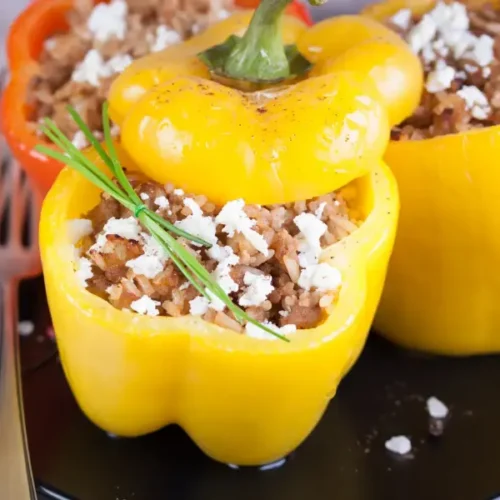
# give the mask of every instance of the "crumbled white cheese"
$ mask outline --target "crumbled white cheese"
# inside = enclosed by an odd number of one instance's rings
[[[218,265],[212,275],[219,285],[225,292],[227,294],[238,291],[239,287],[237,283],[232,278],[230,275],[231,267],[239,263],[239,256],[234,253],[233,249],[229,246],[222,247],[218,245],[214,245],[207,251],[207,255],[211,258],[218,261]]]
[[[164,261],[168,260],[168,255],[163,247],[154,237],[147,233],[144,232],[140,234],[144,243],[143,248],[144,254],[147,255],[155,256]]]
[[[219,285],[224,291],[227,294],[233,293],[238,291],[239,287],[237,283],[233,280],[229,273],[225,271],[220,272],[217,268],[213,275]]]
[[[321,219],[323,215],[324,210],[327,204],[326,202],[321,202],[317,209],[316,210],[314,215],[319,219]]]
[[[131,57],[127,55],[116,55],[108,61],[105,61],[99,51],[95,49],[91,49],[87,53],[84,58],[75,68],[72,74],[72,80],[76,82],[87,83],[95,87],[99,86],[101,79],[108,78],[114,74],[122,72],[132,61]]]
[[[112,234],[120,236],[126,239],[139,240],[141,228],[138,222],[135,218],[131,216],[132,217],[118,219],[114,217],[110,218],[106,223],[103,228],[104,232],[108,234]]]
[[[216,18],[219,20],[223,20],[227,18],[231,15],[231,12],[229,10],[225,9],[221,9],[216,12]]]
[[[339,270],[325,263],[318,264],[309,266],[302,270],[297,284],[304,289],[307,290],[314,288],[320,291],[329,291],[338,289],[342,282],[342,277]]]
[[[410,45],[415,53],[421,53],[425,63],[429,63],[435,60],[435,54],[446,58],[451,49],[456,58],[460,58],[469,49],[478,43],[478,38],[468,31],[470,23],[465,6],[457,2],[449,4],[438,2],[433,10],[423,16],[422,20],[410,30],[407,38]],[[485,57],[485,43],[480,41],[479,54]]]
[[[190,209],[193,215],[199,216],[203,216],[203,212],[201,208],[196,202],[196,201],[190,198],[185,198],[184,203],[184,205]]]
[[[208,310],[209,306],[209,302],[206,298],[202,296],[198,296],[189,302],[190,308],[190,314],[196,316],[201,316],[205,314]]]
[[[228,246],[221,246],[216,244],[207,250],[207,254],[211,259],[215,260],[220,263],[231,257],[235,255],[232,247]],[[237,263],[235,261],[233,265]]]
[[[244,276],[244,283],[248,287],[244,294],[239,298],[239,305],[244,307],[253,306],[258,306],[267,300],[268,295],[274,290],[274,286],[272,284],[272,277],[270,276],[262,275],[250,272],[246,272]]]
[[[385,448],[391,452],[400,455],[406,455],[410,453],[412,449],[411,441],[408,437],[404,436],[394,436],[385,442]]]
[[[31,335],[34,331],[35,330],[35,326],[33,322],[25,320],[26,321],[20,321],[17,326],[17,331],[19,335],[23,336],[27,336]]]
[[[441,401],[435,397],[431,397],[427,400],[426,407],[427,405],[427,410],[429,414],[432,418],[439,419],[443,419],[448,416],[449,410],[447,406]]]
[[[80,150],[84,149],[89,146],[89,144],[85,135],[82,130],[78,130],[74,135],[72,141],[72,143],[76,148]]]
[[[421,54],[420,54],[423,60],[425,65],[429,66],[431,63],[435,62],[437,57],[434,49],[432,45],[427,45],[422,49]]]
[[[265,340],[276,340],[277,337],[267,332],[258,326],[250,322],[246,324],[245,331],[248,336],[253,338]],[[288,335],[293,333],[297,331],[296,325],[286,325],[281,328],[270,322],[266,321],[262,324],[273,331],[282,335]]]
[[[141,239],[140,240],[143,244],[143,254],[136,258],[126,262],[126,266],[132,269],[136,274],[145,276],[149,279],[153,279],[164,270],[165,261],[169,258],[161,244],[152,236],[144,232],[140,234]]]
[[[490,67],[484,67],[482,70],[482,74],[484,78],[488,78],[490,76],[492,71]]]
[[[199,296],[189,302],[190,306],[190,314],[195,315],[203,315],[210,308],[220,312],[224,310],[226,306],[223,301],[213,294],[210,290],[206,289],[209,299],[203,296]]]
[[[455,59],[466,59],[485,69],[488,76],[488,66],[494,61],[494,39],[488,35],[482,35],[478,37],[469,31],[470,22],[465,5],[458,2],[450,3],[438,2],[433,10],[423,16],[422,21],[412,28],[408,34],[407,39],[414,52],[421,55],[425,64],[429,65],[435,62],[438,57],[445,58],[452,52]],[[437,62],[445,66],[437,68],[429,74],[426,86],[429,92],[434,93],[449,88],[454,77],[451,70],[442,60]],[[469,66],[468,72],[476,72],[477,68]],[[478,112],[479,117],[484,115],[484,110]]]
[[[79,242],[82,238],[91,234],[93,230],[92,221],[87,219],[73,219],[68,221],[67,225],[68,229],[68,238],[72,244]]]
[[[114,0],[110,3],[99,3],[95,6],[90,15],[87,22],[87,27],[97,41],[101,42],[105,42],[114,37],[120,40],[125,38],[127,27],[127,18],[128,8],[127,3],[123,0]]]
[[[103,230],[108,234],[112,234],[120,236],[127,239],[139,240],[141,228],[138,222],[135,218],[131,216],[132,217],[118,219],[113,217],[108,220],[104,226]]]
[[[106,64],[112,74],[120,73],[124,71],[134,60],[127,54],[117,54],[108,60]]]
[[[119,219],[112,217],[105,224],[101,233],[97,237],[96,242],[90,249],[90,251],[96,251],[101,252],[103,249],[107,241],[107,235],[117,235],[126,239],[140,241],[140,236],[141,228],[137,221],[134,217]]]
[[[81,257],[78,261],[78,268],[75,273],[78,281],[82,287],[87,288],[87,280],[93,277],[92,267],[92,263],[89,259],[85,257]]]
[[[175,189],[173,192],[173,194],[178,196],[182,196],[184,195],[184,191],[181,189]]]
[[[420,22],[413,27],[408,34],[407,39],[410,46],[414,53],[418,54],[423,48],[431,43],[437,32],[437,27],[435,21],[429,15],[425,15]]]
[[[483,120],[487,118],[491,112],[491,109],[487,98],[481,90],[474,86],[465,86],[457,92],[457,95],[465,101],[466,107],[471,113],[473,117],[479,120]]]
[[[428,75],[426,83],[426,90],[430,93],[436,93],[450,88],[456,74],[456,70],[452,67],[447,65],[444,62],[444,65],[438,65],[435,70],[430,72]]]
[[[51,37],[51,38],[46,39],[44,43],[43,42],[44,49],[50,52],[51,51],[56,47],[57,43],[55,38]]]
[[[149,200],[150,197],[149,196],[147,193],[141,193],[140,196],[141,200],[145,201]]]
[[[134,311],[142,315],[154,316],[158,316],[159,312],[156,307],[160,305],[160,302],[152,299],[148,295],[143,295],[142,297],[132,302],[130,307]]]
[[[84,58],[75,68],[72,74],[72,80],[76,82],[87,83],[95,87],[98,87],[101,79],[110,77],[112,74],[111,69],[105,62],[100,52],[95,49],[91,49],[87,53]]]
[[[182,220],[175,223],[175,226],[190,234],[201,238],[211,244],[217,244],[216,229],[216,225],[213,217],[208,216],[204,216],[203,212],[197,203],[192,198],[185,198],[183,204],[191,210],[192,214]]]
[[[477,41],[477,37],[473,34],[465,30],[462,34],[459,40],[450,47],[452,47],[453,55],[456,59],[461,59],[467,51],[473,48]]]
[[[155,278],[159,273],[163,271],[164,266],[162,261],[156,256],[150,255],[142,255],[126,262],[126,266],[133,270],[134,273],[138,275],[142,275],[149,279]]]
[[[404,30],[407,30],[410,24],[412,16],[412,13],[410,9],[402,9],[390,18],[392,24]]]
[[[167,47],[174,44],[181,42],[182,38],[178,32],[172,29],[165,25],[159,25],[156,30],[155,36],[153,39],[150,47],[152,52],[158,52],[163,50]]]
[[[470,24],[465,5],[457,2],[454,2],[449,4],[439,1],[434,8],[428,14],[434,21],[440,30],[445,31],[464,31],[469,29],[469,24]]]
[[[327,230],[327,225],[317,218],[314,214],[306,213],[302,213],[294,218],[294,222],[300,231],[302,239],[299,243],[299,265],[304,268],[311,265],[317,264],[319,258],[321,253],[321,245],[320,240]]]
[[[207,293],[210,299],[210,302],[209,307],[215,310],[220,312],[224,310],[226,306],[225,306],[224,302],[211,292],[210,290],[206,289],[206,293]]]
[[[249,242],[253,246],[261,253],[266,256],[269,254],[268,244],[262,235],[252,229],[256,224],[255,220],[249,218],[243,209],[245,204],[243,199],[229,201],[222,209],[216,217],[215,222],[224,226],[223,231],[230,237],[234,236],[235,232],[241,233]]]
[[[491,36],[483,34],[478,38],[476,39],[474,44],[471,49],[464,54],[463,57],[477,63],[480,67],[484,67],[489,65],[493,62],[494,58],[494,40]]]
[[[155,197],[154,204],[156,205],[161,209],[168,208],[169,206],[169,200],[164,196],[160,196],[156,198]]]
[[[477,72],[478,71],[478,67],[474,65],[469,64],[465,64],[464,67],[465,71],[470,74],[473,74]]]
[[[447,57],[449,54],[450,50],[442,39],[438,38],[435,42],[432,43],[432,46],[433,52],[441,57]]]

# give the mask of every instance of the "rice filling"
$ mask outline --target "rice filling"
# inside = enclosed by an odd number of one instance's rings
[[[32,113],[30,118],[34,131],[39,132],[39,122],[47,117],[53,119],[66,136],[73,138],[73,143],[79,150],[88,146],[87,140],[67,114],[67,106],[72,104],[98,138],[103,132],[101,110],[112,81],[135,59],[188,39],[211,24],[228,16],[235,8],[231,0],[116,0],[95,5],[93,0],[74,0],[74,6],[67,14],[69,29],[64,33],[56,33],[46,40],[39,58],[37,71],[29,86],[27,98]],[[113,131],[116,136],[119,131],[115,125]]]
[[[170,185],[163,186],[138,176],[128,176],[134,188],[148,207],[176,226],[207,240],[213,246],[206,248],[182,238],[177,239],[209,272],[230,298],[252,318],[285,335],[299,329],[313,328],[321,322],[336,300],[342,283],[341,273],[330,265],[318,262],[322,249],[344,238],[358,227],[359,221],[354,220],[340,191],[306,201],[270,206],[247,205],[241,200],[232,201],[219,208],[202,196],[190,195]],[[240,325],[222,301],[213,295],[203,296],[191,285],[168,257],[163,249],[141,226],[131,213],[107,194],[103,193],[99,204],[80,220],[71,222],[71,227],[85,228],[78,245],[79,255],[74,268],[80,283],[93,293],[110,302],[114,307],[152,316],[179,316],[191,314],[232,330],[261,338],[264,332],[254,325]]]
[[[500,124],[500,11],[487,4],[480,7],[468,7],[466,3],[439,1],[432,10],[422,16],[414,16],[408,8],[399,11],[387,21],[388,25],[403,36],[412,49],[421,59],[425,73],[425,83],[420,104],[412,116],[393,129],[392,136],[393,140],[418,140],[442,135],[458,133]]]

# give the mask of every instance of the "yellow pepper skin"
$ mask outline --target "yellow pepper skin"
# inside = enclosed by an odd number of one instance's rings
[[[437,354],[460,356],[500,352],[500,283],[497,272],[500,256],[500,229],[498,188],[500,181],[498,162],[500,126],[418,141],[390,142],[385,159],[396,177],[400,191],[402,208],[394,252],[391,260],[384,292],[375,323],[376,330],[392,341],[405,347]],[[383,20],[403,8],[411,8],[420,14],[431,8],[435,2],[412,0],[387,2],[373,6],[364,13]]]
[[[226,39],[230,33],[242,33],[249,21],[250,13],[239,13],[188,42],[140,60],[128,67],[113,85],[109,95],[111,116],[122,128],[122,145],[141,170],[160,183],[172,182],[189,192],[203,192],[209,199],[221,204],[239,197],[250,203],[268,204],[289,202],[330,192],[367,173],[383,154],[389,138],[390,125],[409,115],[417,104],[421,90],[422,69],[418,60],[401,40],[384,26],[359,16],[329,20],[308,30],[297,18],[283,17],[282,33],[285,43],[295,42],[300,51],[315,64],[311,74],[297,83],[277,87],[278,98],[262,100],[263,93],[245,94],[211,80],[206,67],[197,59],[196,54]]]
[[[149,317],[115,309],[106,301],[92,294],[78,284],[73,268],[75,237],[69,229],[68,221],[79,217],[98,203],[99,191],[76,172],[64,169],[44,201],[40,227],[41,249],[46,288],[63,368],[78,403],[89,419],[106,431],[122,436],[137,436],[152,432],[172,423],[181,425],[203,451],[217,461],[242,465],[260,465],[283,457],[296,448],[314,428],[334,394],[340,381],[356,360],[363,346],[380,297],[397,224],[398,197],[396,184],[388,168],[379,161],[370,174],[351,183],[343,192],[358,216],[366,219],[361,227],[350,236],[325,250],[322,259],[333,264],[343,273],[343,284],[338,301],[319,327],[294,333],[290,342],[259,340],[224,329],[195,317]],[[133,165],[123,156],[123,164],[131,169]]]

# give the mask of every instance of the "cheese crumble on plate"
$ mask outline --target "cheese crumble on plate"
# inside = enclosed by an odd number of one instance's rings
[[[437,398],[433,396],[428,399],[426,403],[427,410],[431,418],[438,419],[444,419],[448,416],[449,412],[448,408],[442,401]]]
[[[406,436],[400,435],[402,436],[395,436],[391,438],[385,442],[385,448],[392,453],[403,456],[408,456],[412,449],[411,440]]]

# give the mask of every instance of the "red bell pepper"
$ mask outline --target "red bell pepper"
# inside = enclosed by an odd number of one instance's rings
[[[41,193],[45,195],[63,166],[59,163],[36,152],[34,148],[40,141],[29,122],[30,107],[27,101],[28,87],[37,70],[38,57],[43,47],[44,41],[54,34],[68,29],[66,14],[74,5],[73,0],[36,0],[29,5],[12,24],[7,41],[7,51],[10,74],[10,80],[3,94],[0,110],[2,131],[13,154]],[[287,11],[310,25],[312,24],[307,7],[298,0],[294,0]],[[255,8],[259,0],[234,0],[237,6],[243,8]]]

